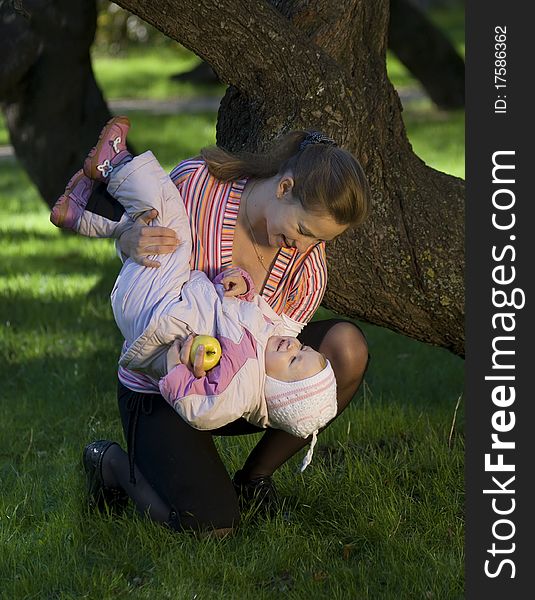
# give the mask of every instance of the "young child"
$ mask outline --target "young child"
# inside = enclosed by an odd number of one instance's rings
[[[188,423],[197,429],[215,429],[242,417],[258,426],[279,428],[299,437],[313,436],[310,448],[302,464],[303,471],[310,462],[319,429],[335,416],[337,410],[335,377],[331,365],[322,354],[300,343],[284,322],[255,291],[250,275],[238,268],[222,272],[211,282],[203,272],[190,269],[191,235],[188,217],[178,190],[150,151],[134,158],[126,149],[126,136],[130,123],[126,117],[114,117],[104,128],[97,143],[84,162],[84,168],[73,177],[52,210],[51,221],[56,225],[92,237],[114,237],[140,214],[154,208],[159,215],[151,224],[174,228],[181,243],[174,253],[157,257],[161,264],[159,269],[144,267],[129,259],[123,265],[111,294],[114,317],[125,339],[119,364],[127,369],[142,372],[157,380],[160,393]],[[193,338],[197,333],[217,337],[221,345],[222,355],[219,364],[200,377],[195,377],[189,357]],[[125,214],[117,223],[85,210],[96,180],[106,182],[108,191],[125,209]],[[239,296],[228,298],[229,289]]]

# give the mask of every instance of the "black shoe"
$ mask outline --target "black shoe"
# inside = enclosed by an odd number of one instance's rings
[[[116,442],[105,440],[100,440],[89,443],[84,449],[82,459],[86,477],[88,503],[91,508],[95,508],[100,510],[104,510],[106,506],[111,510],[118,512],[124,509],[128,502],[129,497],[123,490],[115,488],[109,488],[104,485],[102,474],[102,461],[105,453],[111,446],[116,444]]]
[[[237,471],[232,480],[242,510],[252,509],[262,512],[274,512],[277,507],[278,499],[275,484],[270,476],[260,477],[250,479],[245,477],[243,471]]]

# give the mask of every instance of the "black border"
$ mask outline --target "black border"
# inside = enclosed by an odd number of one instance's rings
[[[532,324],[535,270],[531,263],[535,253],[535,229],[530,218],[535,197],[531,180],[535,177],[534,152],[531,147],[534,134],[532,99],[535,27],[532,2],[470,0],[466,6],[466,179],[467,183],[466,216],[466,458],[467,523],[466,530],[466,597],[470,599],[518,599],[535,597],[531,580],[535,573],[535,553],[532,543],[534,530],[535,482],[531,465],[535,444],[535,396],[530,385],[530,374],[535,372],[535,355],[532,338],[535,328]],[[492,525],[500,516],[493,513],[491,506],[492,496],[483,494],[483,490],[492,487],[492,474],[485,472],[484,457],[491,449],[492,415],[498,408],[492,402],[491,391],[499,382],[485,381],[485,376],[492,374],[492,338],[500,333],[492,329],[492,314],[503,311],[492,306],[492,286],[492,269],[498,264],[491,256],[492,245],[502,248],[507,243],[514,244],[516,255],[513,263],[511,251],[502,263],[516,268],[516,279],[509,289],[516,287],[524,291],[526,299],[524,309],[509,309],[515,313],[514,354],[510,359],[514,364],[516,400],[510,408],[515,414],[515,428],[503,439],[515,440],[515,450],[503,451],[507,461],[515,464],[514,496],[517,506],[509,518],[514,522],[516,530],[510,542],[501,542],[503,548],[514,541],[516,550],[502,558],[511,558],[515,564],[515,578],[510,578],[512,568],[504,565],[498,577],[488,578],[484,571],[485,560],[491,559],[495,568],[499,561],[487,552],[493,542]],[[492,154],[502,150],[514,150],[515,184],[507,186],[515,193],[515,204],[511,211],[517,216],[514,231],[498,231],[492,225],[492,196],[497,187],[492,181]],[[496,90],[494,78],[495,26],[506,26],[506,31],[507,90]],[[493,105],[498,94],[506,96],[507,114],[495,114]]]

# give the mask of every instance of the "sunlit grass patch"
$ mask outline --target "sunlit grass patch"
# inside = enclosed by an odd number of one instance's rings
[[[135,111],[128,114],[132,124],[130,138],[137,154],[150,149],[166,169],[170,170],[179,162],[186,158],[197,155],[202,147],[215,144],[216,134],[216,115],[212,113],[178,114],[174,115],[154,115]]]
[[[54,300],[64,297],[71,297],[75,294],[83,294],[87,293],[92,289],[99,278],[97,276],[79,275],[59,276],[52,276],[44,274],[34,276],[24,273],[5,277],[0,276],[0,288],[5,297],[22,296],[27,299],[38,299],[42,298]]]
[[[404,115],[404,120],[409,138],[416,154],[422,158],[428,165],[440,171],[463,178],[465,174],[465,153],[464,136],[465,116],[464,111],[446,112],[432,110],[419,112],[408,110]]]
[[[131,49],[122,56],[106,56],[101,53],[93,53],[93,66],[98,84],[104,91],[108,99],[128,98],[155,99],[162,99],[174,97],[189,97],[201,94],[221,96],[226,88],[222,85],[201,85],[171,80],[172,75],[189,71],[201,61],[194,55],[180,51],[171,46],[159,46],[156,50],[150,47]]]

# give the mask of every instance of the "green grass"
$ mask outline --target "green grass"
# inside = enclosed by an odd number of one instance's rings
[[[275,474],[281,496],[288,498],[288,507],[272,518],[255,519],[247,514],[236,537],[219,542],[172,534],[131,514],[117,519],[85,511],[79,450],[93,438],[123,439],[115,404],[115,363],[120,342],[107,297],[119,266],[108,240],[88,240],[60,233],[48,221],[48,212],[19,166],[9,162],[0,164],[0,302],[3,308],[0,332],[0,367],[3,401],[0,408],[0,438],[3,442],[0,458],[0,542],[3,552],[0,564],[3,598],[215,598],[279,598],[282,593],[291,598],[461,598],[463,553],[463,422],[461,406],[452,440],[448,442],[455,404],[462,389],[462,361],[440,349],[429,347],[380,328],[364,325],[373,358],[363,391],[350,407],[321,437],[312,466],[302,476],[296,472],[301,456],[296,457]],[[239,467],[259,436],[220,439],[218,445],[231,473]],[[135,115],[138,146],[151,145],[158,155],[166,153],[166,142],[155,144],[153,118]],[[192,153],[189,144],[174,149],[177,159]],[[163,119],[161,129],[183,126],[181,122]]]
[[[464,130],[465,124],[465,111],[442,112],[427,106],[414,108],[410,107],[404,112],[404,120],[408,136],[415,153],[429,165],[438,170],[463,178],[465,177],[465,134]]]
[[[4,118],[2,113],[0,113],[0,146],[2,145],[6,145],[10,143],[9,139],[9,135],[5,123]]]
[[[205,113],[170,115],[158,115],[148,114],[137,111],[128,114],[132,124],[131,134],[129,138],[138,153],[151,149],[157,155],[159,160],[164,167],[169,170],[181,160],[185,158],[197,155],[202,147],[215,143],[215,136],[216,116],[212,113]]]
[[[456,403],[463,389],[463,362],[447,352],[363,323],[373,359],[360,393],[343,415],[321,435],[312,465],[302,475],[297,472],[303,452],[277,471],[275,479],[286,506],[273,517],[256,518],[248,513],[234,538],[218,541],[173,534],[135,516],[131,510],[121,519],[86,511],[80,457],[81,449],[91,438],[123,439],[115,401],[115,366],[121,341],[112,317],[108,296],[119,267],[111,241],[89,240],[61,233],[48,222],[48,211],[15,161],[2,161],[0,167],[0,371],[2,383],[0,410],[0,548],[0,599],[217,598],[293,598],[456,600],[463,597],[463,487],[464,421],[462,400],[450,437]],[[151,148],[167,168],[215,140],[215,114],[157,116],[131,112],[133,144],[138,152]],[[464,175],[463,114],[443,115],[422,104],[403,113],[416,152],[431,166],[459,175]],[[230,473],[238,469],[260,436],[222,438],[216,441]],[[123,97],[112,62],[99,75]],[[330,315],[322,309],[319,318]]]
[[[164,99],[172,97],[189,97],[201,94],[222,96],[226,87],[222,85],[210,85],[202,86],[170,80],[171,75],[188,71],[201,61],[194,55],[180,50],[172,46],[159,46],[156,52],[152,49],[131,49],[123,56],[110,57],[99,53],[93,52],[93,64],[96,78],[99,85],[104,90],[107,99],[128,98],[139,98]]]

